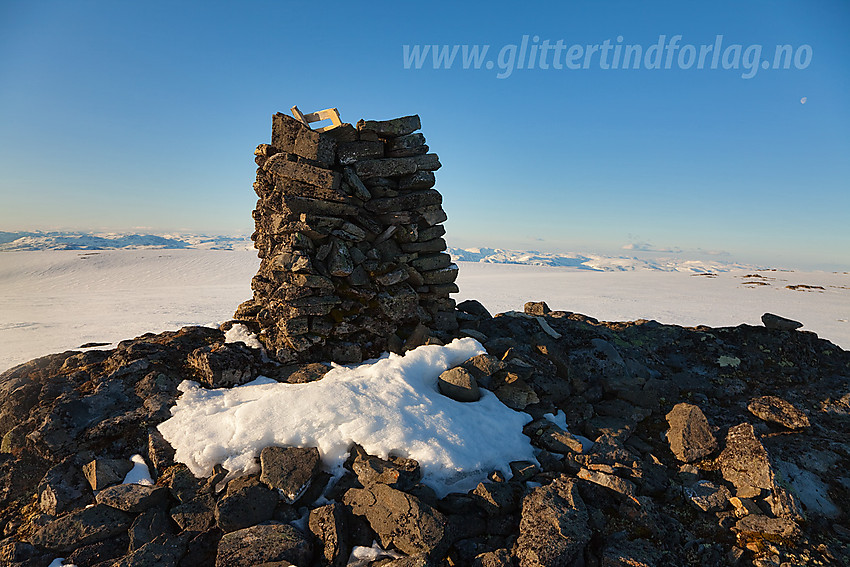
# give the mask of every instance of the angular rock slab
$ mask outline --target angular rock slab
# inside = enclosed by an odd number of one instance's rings
[[[355,444],[351,450],[354,457],[351,467],[359,482],[366,487],[376,484],[384,484],[399,490],[411,490],[421,479],[421,471],[418,461],[397,457],[390,457],[389,461],[367,454],[360,446]]]
[[[310,531],[322,543],[321,555],[324,559],[325,564],[335,567],[343,567],[347,564],[351,549],[346,518],[342,504],[338,503],[333,503],[315,509],[310,512],[308,523]]]
[[[774,475],[767,452],[756,436],[752,425],[748,423],[743,423],[729,429],[726,440],[726,447],[721,453],[718,460],[723,478],[734,485],[738,490],[740,496],[746,497],[756,494],[759,489],[774,489]]]
[[[96,500],[98,504],[103,504],[130,513],[139,513],[150,508],[162,506],[168,502],[170,494],[168,488],[133,484],[121,484],[108,487],[97,494]]]
[[[707,456],[716,450],[718,445],[706,418],[698,406],[685,403],[678,403],[666,416],[670,429],[667,436],[671,450],[678,460],[685,462],[692,462]]]
[[[766,313],[762,315],[761,319],[765,327],[769,329],[787,331],[793,331],[803,326],[802,323],[770,313]]]
[[[585,505],[579,495],[573,479],[561,476],[550,484],[533,490],[523,501],[519,537],[516,543],[515,552],[520,567],[548,567],[565,566],[579,556],[590,539],[591,533],[587,525],[588,515]]]
[[[313,554],[312,545],[305,535],[291,525],[278,523],[268,523],[235,531],[224,535],[219,543],[215,567],[231,567],[245,565],[257,565],[274,562],[286,561],[299,566],[311,565]]]
[[[379,538],[381,546],[386,549],[390,544],[406,554],[428,553],[448,546],[447,521],[443,514],[424,503],[414,496],[382,484],[378,484],[363,489],[351,488],[344,495],[344,504],[350,507],[355,515],[364,516]]]
[[[260,482],[256,476],[235,478],[228,483],[226,495],[216,502],[215,515],[218,526],[226,533],[245,528],[271,519],[279,500],[278,493]]]
[[[456,367],[447,370],[440,374],[438,378],[438,386],[440,393],[454,400],[461,402],[475,402],[479,400],[481,395],[476,380],[469,371],[462,367]]]
[[[61,517],[43,527],[31,537],[30,542],[36,545],[58,553],[63,553],[84,545],[101,541],[126,531],[132,523],[132,516],[124,512],[106,505],[100,504],[86,508]]]
[[[92,461],[83,466],[83,473],[91,486],[93,490],[101,490],[107,486],[121,482],[129,471],[133,468],[133,463],[126,459],[112,459],[100,458]]]
[[[421,121],[417,114],[388,120],[379,121],[371,120],[360,120],[357,124],[357,130],[375,131],[381,138],[395,138],[409,134],[421,128]]]
[[[785,400],[775,396],[761,396],[750,401],[747,407],[752,414],[767,422],[778,424],[789,429],[801,429],[811,426],[808,418],[804,413]]]
[[[260,480],[272,488],[277,489],[287,504],[293,504],[309,487],[315,475],[319,472],[321,463],[318,449],[314,447],[309,448],[289,447],[267,447],[260,453],[261,473]]]
[[[731,495],[730,491],[723,485],[716,485],[706,480],[700,480],[692,486],[683,488],[685,495],[693,505],[702,511],[712,513],[721,511],[729,507]]]

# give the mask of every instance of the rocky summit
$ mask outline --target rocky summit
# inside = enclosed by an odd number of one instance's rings
[[[240,343],[226,343],[222,330],[196,327],[123,341],[115,350],[58,353],[15,367],[0,376],[2,453],[0,457],[0,564],[43,567],[59,556],[78,566],[182,565],[346,565],[354,548],[378,545],[396,555],[373,560],[372,565],[558,565],[843,565],[850,556],[850,441],[850,354],[808,332],[741,326],[733,328],[684,328],[645,321],[610,323],[529,303],[527,311],[491,315],[475,301],[458,304],[459,336],[475,335],[487,349],[439,381],[441,392],[475,404],[471,391],[490,390],[505,404],[534,418],[524,429],[536,451],[537,462],[510,462],[511,478],[495,471],[473,491],[439,498],[421,481],[418,462],[397,457],[384,460],[353,446],[343,477],[330,481],[314,447],[270,447],[257,456],[260,473],[226,480],[224,472],[196,479],[157,431],[180,393],[176,385],[188,378],[212,388],[226,388],[262,375],[293,385],[322,379],[328,367],[319,363],[284,364]],[[144,457],[154,485],[123,484],[134,454]],[[567,423],[545,417],[562,411]]]
[[[850,354],[780,315],[764,314],[762,327],[686,328],[649,321],[605,322],[531,301],[522,311],[491,315],[480,302],[451,300],[457,268],[446,254],[440,193],[432,188],[439,162],[426,145],[418,116],[344,124],[321,133],[285,114],[273,117],[272,143],[257,148],[256,246],[263,263],[253,282],[254,294],[222,328],[193,327],[126,340],[110,350],[70,351],[33,360],[0,374],[0,565],[46,567],[59,558],[78,567],[206,566],[589,567],[850,565]],[[351,363],[388,351],[400,354],[465,337],[479,341],[478,354],[433,377],[433,396],[457,407],[475,408],[494,400],[523,415],[522,442],[534,459],[504,463],[496,470],[456,471],[487,478],[469,491],[438,496],[404,446],[387,455],[375,455],[352,443],[342,470],[325,468],[319,446],[281,446],[272,439],[254,456],[257,473],[234,477],[218,464],[206,478],[196,478],[156,427],[170,418],[185,379],[209,389],[233,388],[262,377],[298,388],[326,378],[332,363]],[[461,439],[453,430],[427,441],[474,448],[481,439]],[[260,340],[228,342],[225,333],[240,323]],[[224,449],[209,445],[206,452],[217,459]],[[501,424],[479,419],[495,432]]]

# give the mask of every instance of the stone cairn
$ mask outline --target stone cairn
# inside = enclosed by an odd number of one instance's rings
[[[346,123],[321,132],[290,116],[280,113],[273,116],[271,144],[260,144],[256,150],[257,176],[253,187],[260,198],[253,213],[257,230],[252,236],[262,264],[252,282],[253,298],[238,307],[235,318],[254,323],[268,352],[281,362],[358,362],[386,351],[400,352],[426,343],[430,338],[445,339],[456,329],[455,302],[448,295],[459,290],[454,282],[458,272],[446,250],[442,195],[434,189],[436,172],[441,166],[437,155],[429,152],[417,114],[386,121],[359,120],[356,127]]]

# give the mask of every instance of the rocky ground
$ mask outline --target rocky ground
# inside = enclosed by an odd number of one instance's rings
[[[379,544],[396,556],[374,559],[372,566],[462,565],[501,566],[850,565],[850,354],[781,318],[765,316],[763,327],[684,328],[645,321],[607,324],[579,314],[549,311],[544,303],[528,303],[524,311],[491,316],[477,301],[459,303],[460,336],[476,337],[489,351],[442,375],[440,391],[459,400],[475,400],[479,388],[491,389],[505,404],[533,416],[525,431],[539,451],[538,463],[514,462],[510,480],[496,473],[470,493],[437,498],[420,480],[418,462],[402,459],[381,460],[353,446],[345,477],[331,484],[315,448],[270,447],[260,454],[261,474],[224,481],[224,473],[198,479],[173,459],[173,451],[154,427],[169,417],[182,379],[194,379],[211,388],[242,384],[261,374],[286,382],[318,381],[328,369],[323,364],[278,365],[240,343],[225,343],[222,330],[196,327],[124,341],[112,351],[69,352],[43,357],[0,375],[0,437],[0,564],[45,566],[58,556],[78,566],[347,565],[352,547]],[[134,453],[145,457],[155,484],[122,484]],[[560,410],[566,414],[569,433],[542,416]]]

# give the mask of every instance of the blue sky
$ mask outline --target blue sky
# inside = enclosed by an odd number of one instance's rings
[[[693,256],[722,252],[717,258],[803,268],[850,269],[850,3],[846,2],[611,2],[517,3],[306,3],[284,2],[218,3],[6,1],[0,4],[0,230],[69,229],[251,233],[255,145],[270,140],[270,115],[296,104],[305,112],[335,106],[347,122],[419,113],[429,145],[442,158],[436,186],[443,194],[450,245],[629,254],[621,247],[660,249]],[[670,69],[602,69],[598,57],[585,69],[517,69],[500,80],[497,56],[504,46],[563,41],[564,45],[632,44],[648,47],[681,35]],[[737,69],[684,67],[678,63],[684,45],[713,45],[720,34],[723,48],[761,46],[761,56],[772,64],[775,45],[791,45],[801,58],[788,69],[760,68],[748,79],[742,54]],[[458,59],[451,69],[403,68],[403,45],[488,45],[494,69],[463,69]]]

